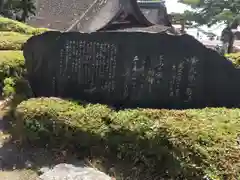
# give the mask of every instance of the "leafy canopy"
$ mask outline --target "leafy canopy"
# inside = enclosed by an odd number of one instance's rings
[[[219,22],[222,22],[227,24],[232,23],[239,20],[240,18],[240,0],[179,0],[179,2],[189,5],[195,10],[191,15],[195,17],[194,21],[201,25],[205,24],[210,26]]]
[[[0,0],[0,15],[13,19],[16,19],[20,21],[26,21],[26,19],[32,15],[35,15],[36,8],[35,5],[35,0]]]

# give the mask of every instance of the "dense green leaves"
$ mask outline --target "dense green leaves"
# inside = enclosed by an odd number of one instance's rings
[[[17,33],[29,35],[35,35],[40,34],[49,30],[45,28],[35,28],[20,22],[12,20],[8,18],[0,17],[0,32],[6,32],[7,30],[6,36],[7,34],[10,35],[12,31],[13,32],[17,32],[12,34],[13,36]]]
[[[31,141],[32,144],[39,145],[39,144],[51,146],[55,145],[73,147],[79,149],[77,152],[83,155],[90,154],[90,156],[103,156],[104,152],[118,158],[118,163],[128,159],[129,170],[133,176],[129,179],[192,179],[201,180],[205,174],[211,179],[218,180],[223,179],[230,180],[237,179],[240,175],[239,167],[240,159],[240,152],[237,143],[240,125],[240,113],[238,109],[215,108],[209,108],[197,110],[169,110],[161,109],[157,110],[149,109],[140,109],[115,111],[104,105],[97,104],[79,105],[73,102],[56,98],[41,98],[37,99],[31,99],[20,104],[17,108],[15,114],[15,119],[19,129],[22,126],[21,133],[23,140]],[[124,172],[129,171],[125,167]]]
[[[240,5],[240,1],[238,0],[227,0],[229,1],[223,0],[207,0],[209,1],[203,0],[178,0],[182,3],[189,5],[194,9],[196,10],[195,15],[197,15],[195,21],[200,24],[205,24],[212,25],[218,22],[231,23],[236,19],[239,19]]]
[[[18,20],[23,22],[27,21],[25,20],[32,15],[35,15],[36,8],[35,5],[35,1],[33,0],[0,0],[0,15],[2,15],[9,18]]]
[[[0,89],[4,97],[8,97],[20,92],[25,95],[30,94],[29,90],[27,86],[28,85],[23,78],[25,74],[25,65],[23,54],[21,50],[24,43],[33,35],[40,34],[48,30],[43,28],[34,28],[23,23],[19,22],[6,18],[0,17],[0,84],[2,85]]]
[[[226,27],[222,33],[222,39],[223,42],[226,46],[225,52],[231,53],[233,49],[234,38],[234,34],[231,30],[237,28],[239,24],[240,18],[240,0],[179,0],[179,2],[186,4],[192,7],[194,10],[192,13],[193,20],[189,20],[195,22],[199,25],[206,25],[210,26],[218,23],[222,23],[226,24]]]
[[[23,45],[23,44],[32,36],[23,34],[17,33],[1,32],[0,32],[0,50],[21,50]]]

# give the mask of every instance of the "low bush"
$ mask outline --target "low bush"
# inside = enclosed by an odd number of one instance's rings
[[[35,35],[40,34],[48,30],[49,29],[43,28],[35,28],[27,25],[23,23],[6,18],[2,17],[0,17],[0,31],[16,32],[24,34]]]
[[[2,95],[6,98],[7,97],[13,96],[15,93],[15,88],[14,88],[16,84],[15,79],[13,78],[5,78],[3,82],[3,88],[2,93],[3,91]]]
[[[16,109],[15,113],[16,127],[21,130],[22,139],[33,144],[41,143],[51,145],[63,145],[74,146],[74,148],[79,148],[79,152],[94,155],[103,152],[117,156],[118,159],[127,161],[131,164],[131,168],[133,179],[203,179],[204,174],[215,180],[219,179],[234,180],[239,179],[240,175],[240,144],[239,146],[240,113],[240,109],[208,108],[200,110],[163,110],[142,109],[115,111],[103,105],[79,105],[76,103],[56,98],[40,98],[38,99],[30,99],[21,103]]]
[[[0,51],[0,80],[3,81],[5,77],[10,77],[12,76],[17,77],[21,77],[24,72],[25,72],[24,57],[22,51]]]
[[[26,70],[25,71],[24,59],[22,51],[0,51],[0,79],[1,89],[5,97],[9,97],[9,95],[12,95],[15,91],[15,86],[18,79],[22,79],[25,74]]]
[[[240,53],[234,53],[230,54],[226,54],[225,56],[232,61],[235,66],[238,67],[240,66]]]
[[[14,32],[0,32],[0,50],[21,50],[24,43],[31,37],[30,35],[22,34]]]

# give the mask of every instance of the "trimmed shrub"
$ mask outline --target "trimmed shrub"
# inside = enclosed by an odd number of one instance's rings
[[[225,55],[228,59],[232,61],[235,66],[238,67],[240,66],[240,53],[233,53],[231,54],[227,54]]]
[[[23,23],[6,18],[2,17],[0,17],[0,31],[5,31],[16,32],[24,34],[35,35],[40,34],[48,30],[49,29],[43,28],[34,28]]]
[[[16,32],[12,32],[2,31],[1,33],[0,31],[0,35],[3,36],[14,36],[14,37],[18,36],[25,35],[25,36],[29,34],[25,34],[24,34]],[[29,35],[29,36],[30,36],[31,35]]]
[[[22,51],[0,51],[0,81],[2,81],[7,77],[21,77],[24,72],[25,72],[24,57]]]
[[[0,50],[21,50],[24,43],[31,37],[30,35],[22,34],[14,32],[0,32]]]
[[[240,178],[240,156],[239,145],[240,113],[239,109],[212,108],[208,108],[200,110],[158,110],[146,109],[126,110],[117,112],[103,105],[96,104],[83,106],[73,102],[56,98],[41,98],[37,99],[30,99],[21,103],[16,109],[15,113],[16,127],[22,130],[21,134],[24,141],[29,141],[33,144],[41,143],[51,145],[67,145],[82,149],[78,152],[94,155],[106,151],[107,154],[111,154],[121,160],[127,160],[131,166],[131,171],[137,170],[137,173],[131,178],[140,179],[202,179],[205,174],[210,178],[214,179],[220,179],[233,180]]]
[[[9,96],[14,94],[15,92],[16,82],[20,79],[22,79],[25,73],[24,58],[22,52],[23,51],[0,51],[0,79],[1,89],[3,93],[4,97],[9,97]]]
[[[49,31],[49,29],[45,28],[36,28],[30,33],[33,35],[38,35],[43,33],[47,31]]]

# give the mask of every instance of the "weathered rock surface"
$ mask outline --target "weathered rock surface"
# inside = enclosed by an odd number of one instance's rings
[[[77,166],[79,167],[69,164],[58,164],[60,165],[56,165],[53,169],[48,170],[44,170],[45,172],[40,176],[40,180],[111,180],[112,178],[103,173],[92,168],[81,166]]]
[[[240,75],[240,70],[234,67],[231,62],[216,52],[207,48],[191,36],[187,35],[175,36],[177,35],[169,35],[162,26],[155,26],[150,29],[142,28],[126,31],[97,32],[88,34],[72,32],[67,33],[55,32],[48,32],[38,36],[33,37],[24,45],[24,53],[29,81],[34,94],[38,97],[47,97],[51,96],[58,97],[75,99],[92,103],[98,103],[107,104],[115,107],[132,108],[138,107],[145,108],[177,108],[181,109],[186,108],[219,107],[239,107],[240,103],[239,95],[240,83],[238,80]]]

